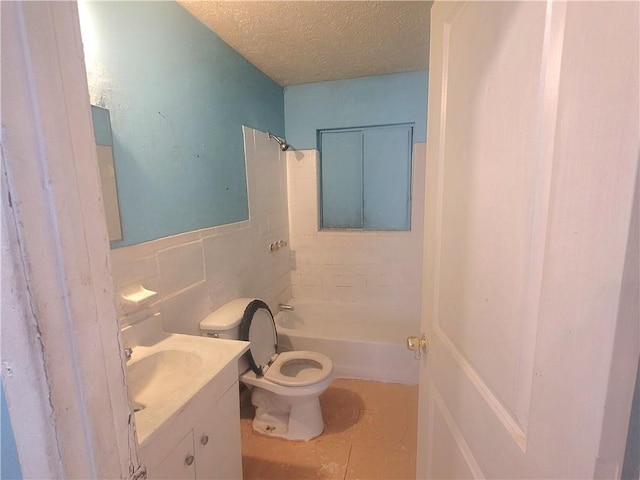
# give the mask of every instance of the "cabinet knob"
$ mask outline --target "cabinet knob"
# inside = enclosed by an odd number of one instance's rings
[[[208,443],[209,439],[210,438],[206,435],[203,435],[201,438],[201,443],[202,445],[206,445]]]
[[[185,460],[186,465],[188,465],[189,466],[193,464],[194,460],[194,456],[192,455],[188,455]]]

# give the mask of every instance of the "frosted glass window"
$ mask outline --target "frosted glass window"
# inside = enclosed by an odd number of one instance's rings
[[[321,194],[321,227],[366,230],[410,230],[410,202],[412,127],[406,124],[386,127],[372,127],[344,130],[321,131],[319,137],[321,156],[320,180]]]

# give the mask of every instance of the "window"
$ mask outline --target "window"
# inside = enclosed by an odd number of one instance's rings
[[[369,230],[410,230],[410,199],[412,136],[413,126],[404,124],[400,125],[334,130],[324,130],[319,132],[319,141],[321,156],[320,174],[321,204],[321,227]]]

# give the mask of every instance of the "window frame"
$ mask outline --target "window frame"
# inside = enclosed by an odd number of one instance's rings
[[[412,232],[413,173],[414,161],[413,154],[415,122],[403,122],[401,123],[337,128],[317,129],[316,134],[317,147],[319,154],[319,161],[317,181],[318,185],[318,230],[329,232]],[[403,128],[407,129],[408,136],[407,195],[407,224],[406,228],[388,228],[384,229],[378,228],[366,228],[365,221],[365,195],[364,170],[365,160],[364,156],[365,144],[365,132],[371,132],[376,130],[393,129]],[[362,215],[361,228],[353,227],[326,227],[323,223],[323,211],[324,207],[323,198],[323,168],[322,135],[329,133],[350,133],[348,132],[361,133],[361,172],[362,184],[361,207]]]

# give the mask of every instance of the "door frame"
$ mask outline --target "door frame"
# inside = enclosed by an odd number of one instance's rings
[[[123,354],[115,308],[108,237],[106,229],[77,7],[76,2],[2,2],[2,81],[2,379],[23,478],[134,478],[140,474],[134,416],[129,407]]]

